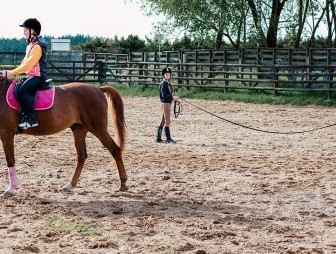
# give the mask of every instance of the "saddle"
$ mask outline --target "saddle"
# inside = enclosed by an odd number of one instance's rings
[[[34,109],[37,110],[45,110],[49,109],[53,106],[55,93],[55,87],[51,86],[52,79],[47,79],[49,80],[46,80],[43,86],[39,88],[39,89],[34,99]],[[18,89],[22,84],[23,82],[20,80],[14,80],[11,84],[7,92],[6,97],[7,102],[10,107],[14,109],[19,109],[20,107],[17,97],[17,93]]]

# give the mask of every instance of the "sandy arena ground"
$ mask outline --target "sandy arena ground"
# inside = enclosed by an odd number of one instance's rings
[[[159,116],[158,98],[134,98],[124,97],[128,136],[124,160],[129,179],[129,192],[118,192],[119,180],[115,163],[112,158],[95,137],[89,135],[87,139],[88,158],[78,186],[71,194],[62,193],[59,189],[69,181],[76,164],[76,156],[71,131],[67,130],[56,135],[44,137],[33,137],[22,135],[16,136],[16,165],[21,181],[15,197],[1,198],[0,213],[0,253],[64,253],[68,254],[87,253],[154,253],[186,253],[203,254],[234,253],[336,253],[336,176],[335,172],[336,126],[309,133],[290,135],[269,134],[246,129],[228,123],[184,103],[182,115],[172,121],[171,131],[178,144],[156,144],[154,135]],[[272,131],[300,131],[336,123],[335,108],[259,105],[220,101],[187,100],[229,120]],[[8,184],[6,165],[2,148],[0,149],[1,158],[0,187],[5,190]]]

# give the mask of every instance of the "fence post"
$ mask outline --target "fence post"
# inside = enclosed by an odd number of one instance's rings
[[[75,77],[76,72],[75,69],[76,71],[76,66],[74,61],[72,64],[72,76],[73,80],[76,80],[76,75]]]
[[[229,91],[229,89],[227,88],[229,85],[229,81],[226,79],[229,78],[229,73],[228,75],[229,67],[227,65],[227,59],[226,55],[227,51],[226,49],[223,49],[223,62],[224,68],[223,66],[224,74],[224,79],[225,77],[224,86],[224,93],[230,92]]]
[[[330,101],[332,97],[332,93],[331,89],[333,89],[333,82],[334,74],[333,76],[334,68],[330,68],[331,62],[331,51],[329,48],[327,51],[327,66],[329,66],[329,68],[327,68],[328,74],[328,78],[329,84],[328,82],[329,87],[328,96],[328,101]]]
[[[332,97],[332,93],[331,89],[333,89],[333,72],[334,72],[333,68],[328,68],[328,82],[329,80],[328,85],[329,83],[328,90],[328,101],[330,101]]]
[[[143,79],[144,73],[143,68],[144,64],[141,62],[144,62],[145,53],[147,52],[142,52],[141,54],[141,58],[142,58],[138,66],[139,70],[138,71],[139,79]]]
[[[273,69],[274,71],[273,76],[274,84],[274,88],[277,88],[279,84],[278,82],[279,78],[278,71],[279,73],[279,69],[280,68],[276,67],[276,53],[275,49],[272,50],[273,54],[273,59],[272,63],[274,68]],[[278,96],[279,95],[279,91],[274,90],[274,96]]]
[[[310,87],[312,83],[311,83],[313,79],[312,80],[312,76],[311,74],[312,68],[310,68],[312,65],[312,54],[311,56],[312,52],[311,49],[309,49],[305,52],[309,55],[306,55],[306,64],[308,67],[306,70],[306,72],[308,76],[306,80],[308,81],[308,83],[307,87]]]
[[[209,84],[212,84],[212,82],[211,78],[215,77],[214,76],[212,72],[213,70],[212,66],[213,62],[213,51],[211,50],[209,50],[209,54],[208,59],[209,65],[208,67],[209,73],[208,77],[210,78]]]
[[[274,72],[273,72],[274,88],[274,96],[278,96],[279,95],[279,91],[276,90],[277,87],[278,89],[278,74],[279,70],[278,69],[275,65],[276,64],[273,64],[274,68],[273,67]]]
[[[105,64],[101,61],[99,61],[98,64],[98,81],[99,83],[103,83],[104,82],[104,78],[106,75],[106,71],[104,67],[107,65]]]
[[[183,74],[182,72],[183,81],[183,85],[189,85],[189,81],[188,79],[184,79],[188,77],[188,66],[185,64],[188,64],[188,54],[183,54],[182,62],[183,64],[182,69],[183,67]]]
[[[242,64],[244,63],[243,56],[244,58],[244,53],[243,49],[238,49],[238,63],[239,65],[238,70],[239,76],[243,76],[242,72],[243,70]],[[241,84],[239,85],[242,85],[242,81],[238,82]],[[251,82],[250,81],[249,86],[251,86]]]
[[[148,52],[144,52],[143,59],[143,60],[145,63],[143,66],[144,69],[148,69],[148,64],[147,64],[149,56],[148,57]],[[148,71],[146,70],[143,71],[143,77],[144,75],[143,79],[146,80],[146,76],[148,75]],[[148,86],[146,81],[145,85],[146,87]]]

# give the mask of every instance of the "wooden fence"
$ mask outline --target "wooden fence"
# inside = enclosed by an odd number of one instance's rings
[[[336,79],[336,49],[250,49],[230,50],[224,49],[222,50],[205,50],[170,52],[133,52],[129,54],[92,54],[79,52],[69,53],[52,52],[48,54],[48,77],[52,78],[56,83],[66,83],[75,81],[95,83],[115,83],[133,85],[139,84],[146,85],[158,85],[162,78],[161,69],[168,65],[173,69],[172,81],[173,85],[191,87],[203,87],[211,89],[220,89],[227,91],[234,89],[259,90],[272,90],[275,94],[281,91],[316,91],[327,92],[329,96],[336,91],[334,87]],[[6,68],[11,68],[19,63],[23,56],[18,53],[0,53],[0,64]]]
[[[276,48],[272,49],[266,48],[243,48],[241,49],[227,49],[205,50],[194,50],[190,51],[186,50],[176,51],[152,52],[131,52],[128,54],[118,54],[96,53],[86,53],[83,60],[111,62],[144,62],[169,63],[214,63],[237,64],[250,64],[271,65],[275,64],[284,65],[301,65],[305,64],[312,65],[317,65],[321,64],[326,65],[336,65],[336,48],[322,49],[314,48],[306,50],[307,49],[282,49]]]

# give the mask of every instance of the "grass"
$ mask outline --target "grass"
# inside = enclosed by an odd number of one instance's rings
[[[74,220],[62,219],[58,215],[54,214],[51,214],[47,217],[49,217],[49,221],[48,228],[54,231],[61,232],[76,232],[76,233],[80,232],[89,235],[96,235],[98,234],[98,230],[96,228],[86,225],[81,224],[77,224]]]
[[[282,104],[301,105],[307,105],[336,106],[336,95],[332,94],[329,99],[327,92],[300,92],[284,91],[280,92],[275,96],[273,91],[261,91],[253,90],[255,91],[241,90],[231,90],[228,92],[223,92],[225,91],[220,89],[192,88],[174,87],[174,95],[176,95],[186,99],[188,98],[210,100],[227,100],[247,103],[268,104],[278,105]],[[132,96],[155,97],[159,96],[158,86],[151,86],[139,85],[135,86],[117,85],[113,85],[121,94],[123,96]]]

